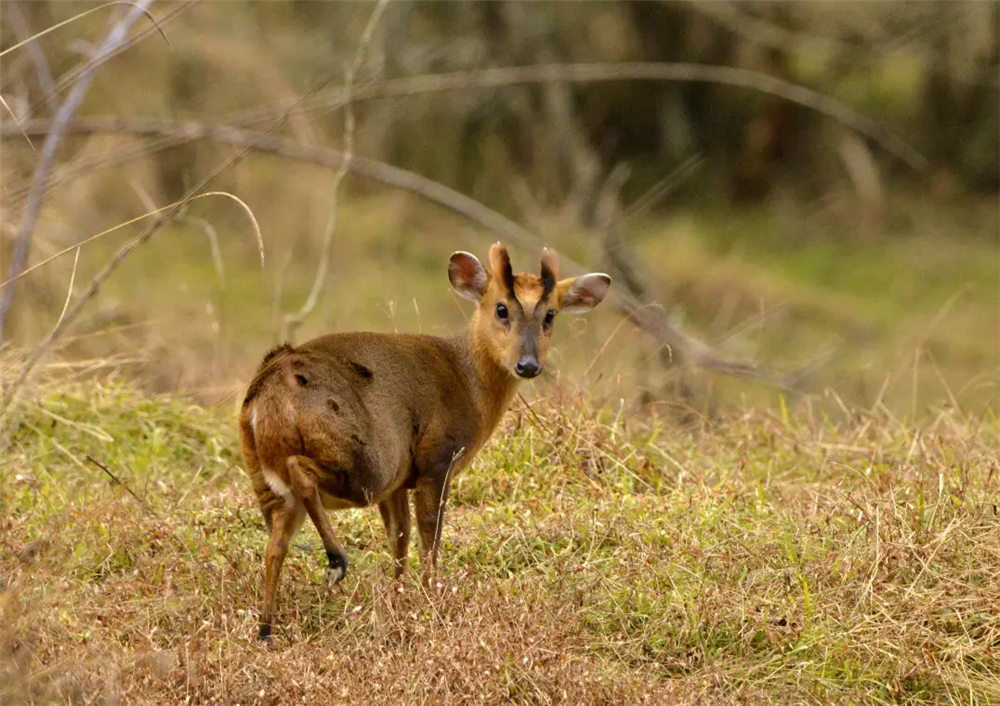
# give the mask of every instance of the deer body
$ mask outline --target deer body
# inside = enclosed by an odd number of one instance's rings
[[[271,534],[265,555],[265,587],[259,637],[270,637],[279,574],[291,540],[308,514],[322,537],[329,564],[327,582],[341,581],[347,570],[347,557],[335,538],[326,510],[378,504],[387,531],[397,578],[404,570],[411,526],[408,497],[412,490],[424,570],[434,569],[449,481],[469,463],[497,426],[515,391],[519,378],[536,376],[541,370],[554,315],[560,308],[580,311],[594,307],[604,297],[611,279],[599,274],[555,282],[558,264],[552,250],[543,254],[542,275],[512,274],[506,249],[498,243],[491,251],[491,274],[469,253],[453,254],[448,273],[458,294],[480,302],[468,330],[448,338],[404,334],[344,333],[318,337],[294,349],[286,344],[267,354],[245,397],[240,417],[241,446],[247,472]]]

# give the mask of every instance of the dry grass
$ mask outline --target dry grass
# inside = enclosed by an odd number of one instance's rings
[[[276,646],[265,651],[254,640],[265,530],[238,465],[232,409],[207,410],[177,396],[152,397],[122,383],[65,381],[38,389],[35,402],[26,406],[3,459],[2,703],[460,703],[999,703],[1000,695],[1000,474],[995,470],[1000,421],[943,411],[918,427],[864,412],[831,418],[809,408],[731,416],[711,427],[677,429],[591,407],[579,396],[544,387],[538,400],[513,411],[491,445],[456,483],[447,520],[441,576],[427,593],[411,573],[399,584],[392,583],[382,528],[374,510],[341,512],[333,520],[350,553],[352,570],[337,592],[323,592],[320,542],[309,525],[298,535],[282,584]],[[115,485],[86,456],[102,462],[126,487]]]
[[[257,155],[224,175],[222,184],[259,210],[272,268],[260,275],[256,245],[215,234],[246,228],[216,208],[172,228],[123,267],[59,351],[67,361],[50,365],[0,432],[0,703],[356,703],[361,704],[1000,703],[1000,423],[992,412],[996,393],[995,244],[980,237],[998,222],[995,206],[896,196],[884,231],[851,241],[852,222],[801,205],[759,214],[689,204],[676,216],[635,220],[630,243],[648,264],[653,287],[692,329],[740,356],[795,367],[832,343],[838,353],[810,390],[831,386],[877,411],[856,412],[830,396],[765,411],[774,391],[709,380],[703,397],[724,407],[745,393],[755,412],[720,412],[711,422],[682,428],[593,400],[670,397],[657,382],[655,345],[608,309],[564,329],[553,364],[589,386],[586,397],[543,382],[455,486],[446,522],[442,571],[428,590],[411,574],[393,583],[381,523],[375,510],[342,512],[333,521],[350,554],[352,571],[331,595],[322,590],[322,548],[311,526],[300,533],[284,574],[275,644],[266,650],[255,641],[265,530],[238,465],[234,411],[148,390],[199,389],[203,400],[218,400],[257,360],[278,289],[283,312],[308,299],[327,208],[327,187],[315,168]],[[332,66],[330,45],[357,34],[349,22],[290,20],[291,5],[263,4],[243,30],[220,4],[207,3],[181,18],[170,35],[175,50],[139,45],[125,69],[97,77],[105,95],[129,96],[114,112],[160,115],[145,85],[176,86],[168,111],[227,123],[236,108],[258,109],[303,91],[308,66]],[[447,296],[442,264],[453,250],[484,248],[486,235],[411,198],[354,187],[344,198],[329,291],[301,334],[362,328],[448,330],[468,313]],[[206,144],[101,173],[129,150],[95,138],[64,157],[81,178],[50,193],[34,247],[39,259],[136,214],[130,185],[159,204],[229,154]],[[33,346],[65,310],[67,283],[89,281],[121,242],[108,238],[68,259],[24,279],[16,342]],[[456,152],[430,149],[392,104],[380,114],[372,107],[358,141],[458,179]],[[548,243],[586,260],[587,238],[538,216]],[[507,167],[471,184],[493,204],[509,202]],[[296,140],[323,143],[323,118],[297,113],[289,122]],[[36,157],[20,144],[8,155],[7,182],[30,174]],[[431,120],[415,103],[411,117],[448,136],[465,109]],[[390,146],[385,119],[440,165]],[[5,383],[25,361],[7,349],[0,364]],[[926,402],[947,391],[954,406],[928,412]],[[223,81],[234,69],[261,80]],[[152,147],[124,142],[138,156]],[[537,253],[517,254],[526,269]]]

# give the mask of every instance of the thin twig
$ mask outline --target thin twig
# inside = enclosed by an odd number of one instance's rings
[[[521,392],[516,393],[520,400],[537,425],[547,432],[551,432],[550,427],[542,421]]]
[[[314,309],[326,280],[334,235],[337,229],[339,213],[339,197],[341,184],[349,171],[354,154],[355,132],[355,116],[351,100],[351,92],[357,74],[364,60],[375,29],[389,1],[380,0],[372,12],[358,45],[352,62],[345,72],[345,80],[344,89],[346,98],[344,128],[344,140],[345,146],[342,163],[335,173],[331,190],[330,215],[321,246],[320,258],[310,292],[302,306],[298,311],[285,317],[285,333],[283,339],[291,341],[295,332]]]
[[[16,236],[8,277],[14,277],[22,271],[27,261],[30,245],[46,190],[46,184],[55,163],[56,153],[73,115],[81,103],[96,73],[97,68],[112,55],[114,51],[124,40],[130,27],[147,12],[153,0],[138,0],[129,13],[113,26],[100,45],[94,58],[80,74],[66,99],[60,106],[52,122],[52,127],[43,144],[40,158],[32,180],[32,189],[24,206]],[[2,344],[6,319],[12,305],[16,288],[11,287],[0,296],[0,346]]]
[[[147,10],[145,14],[150,21],[150,26],[126,38],[105,57],[101,58],[101,64],[127,51],[154,33],[158,33],[167,45],[171,44],[161,26],[167,22],[199,2],[201,0],[185,0],[172,6],[158,19]],[[93,68],[98,57],[93,54],[89,59],[60,77],[54,88],[55,92],[59,94],[76,81],[81,74]],[[114,0],[106,5],[118,5],[135,6],[135,3],[128,0]],[[29,110],[29,114],[35,114],[41,106],[40,102],[36,101]],[[67,21],[78,19],[81,14]],[[100,6],[92,10],[97,10],[104,6]]]
[[[85,455],[86,460],[99,468],[116,484],[122,487],[137,501],[148,511],[155,516],[159,517],[158,513],[133,491],[128,485],[109,470],[107,466],[93,458],[89,455]]]
[[[454,453],[448,468],[446,472],[439,499],[439,503],[437,515],[436,530],[433,545],[431,549],[431,555],[434,556],[441,538],[444,512],[450,485],[456,463],[464,454],[466,449],[463,447]]]
[[[669,195],[694,174],[704,161],[703,155],[695,154],[686,160],[661,180],[655,184],[626,208],[622,212],[617,218],[619,224],[630,220],[656,203],[661,201]]]
[[[0,104],[9,114],[16,125],[20,128],[20,122],[17,116],[11,107],[4,98],[0,94]],[[33,152],[37,151],[29,136],[24,131],[19,129],[20,133],[24,138]]]
[[[6,15],[16,33],[19,45],[24,45],[27,54],[33,65],[46,102],[50,110],[54,112],[58,109],[56,98],[54,79],[44,53],[36,43],[31,41],[42,34],[34,35],[31,30],[26,17],[17,3],[9,3],[6,8]],[[6,50],[1,55],[5,54]]]

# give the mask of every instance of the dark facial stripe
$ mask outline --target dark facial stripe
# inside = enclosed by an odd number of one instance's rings
[[[514,289],[514,277],[510,260],[509,255],[504,248],[498,252],[497,256],[500,272],[498,274],[507,291],[512,298],[515,298]]]
[[[547,263],[543,261],[541,267],[541,277],[543,285],[543,291],[539,301],[541,302],[546,301],[549,295],[555,287],[556,281],[556,275],[548,265]]]
[[[543,286],[543,290],[539,300],[541,302],[546,301],[556,285],[558,277],[559,265],[558,255],[555,251],[548,248],[544,248],[542,253],[541,262],[541,277]]]

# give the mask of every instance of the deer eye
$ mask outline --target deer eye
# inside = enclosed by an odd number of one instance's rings
[[[555,309],[550,309],[546,314],[544,320],[544,325],[549,326],[551,325],[554,319],[555,313]]]
[[[506,306],[502,303],[498,303],[496,307],[496,315],[499,320],[506,321],[508,318],[508,311]]]

